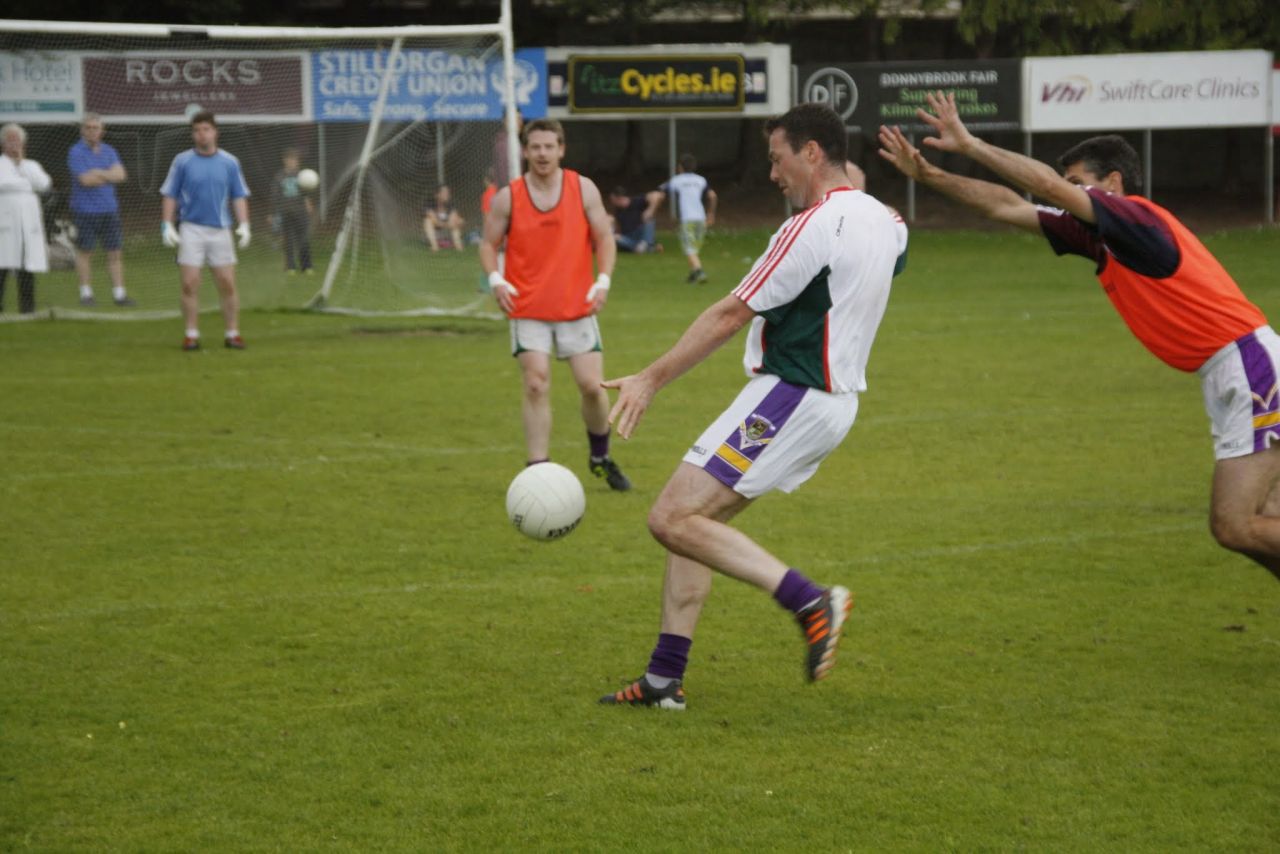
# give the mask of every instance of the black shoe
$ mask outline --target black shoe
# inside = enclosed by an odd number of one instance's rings
[[[93,295],[86,295],[79,298],[79,304],[83,307],[96,307],[96,301]]]
[[[704,269],[700,268],[692,272],[690,278],[690,284],[703,284],[708,281],[708,277]]]
[[[631,482],[621,471],[617,464],[608,455],[600,458],[590,457],[589,462],[589,469],[597,477],[604,477],[610,488],[616,491],[628,491],[631,487]]]
[[[673,680],[666,688],[658,689],[654,687],[643,676],[624,689],[600,698],[599,704],[610,705],[624,705],[654,707],[670,710],[685,711],[686,703],[681,680]]]
[[[182,345],[182,351],[195,351],[200,349],[201,347],[200,339],[196,337],[185,336]]]
[[[224,345],[227,349],[244,350],[247,346],[242,336],[238,335],[227,337],[224,338]]]
[[[691,270],[686,277],[686,284],[694,284],[697,280],[698,270]]]
[[[849,591],[841,586],[834,586],[824,591],[819,599],[795,616],[805,634],[807,648],[806,663],[806,672],[810,681],[817,681],[826,677],[835,662],[836,648],[842,632],[842,627],[852,606],[852,597]]]
[[[136,302],[131,298],[127,296],[113,299],[114,305],[118,307],[136,307]]]

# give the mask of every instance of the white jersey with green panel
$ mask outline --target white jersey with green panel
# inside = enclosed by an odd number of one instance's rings
[[[860,392],[866,389],[865,371],[873,339],[885,311],[895,268],[907,245],[907,229],[901,218],[872,196],[843,187],[827,193],[818,203],[786,220],[771,239],[768,248],[733,292],[756,313],[747,340],[743,364],[748,375],[773,374],[788,382],[834,393]]]

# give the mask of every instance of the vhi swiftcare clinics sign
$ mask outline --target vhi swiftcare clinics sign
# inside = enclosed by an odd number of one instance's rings
[[[742,111],[744,102],[744,57],[739,55],[656,56],[575,55],[568,59],[569,107],[572,112],[609,112]]]
[[[1034,131],[1249,126],[1270,124],[1268,95],[1272,56],[1266,51],[1248,50],[1032,58],[1025,60],[1027,128]]]

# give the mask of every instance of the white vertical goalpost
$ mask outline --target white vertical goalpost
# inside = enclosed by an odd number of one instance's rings
[[[80,305],[76,271],[56,269],[39,277],[38,314],[119,319],[176,313],[177,296],[172,254],[158,242],[159,190],[173,156],[190,146],[189,113],[200,107],[218,115],[219,147],[238,156],[249,184],[254,240],[238,259],[242,303],[248,308],[306,307],[359,314],[472,314],[490,311],[473,245],[482,224],[479,202],[495,153],[505,150],[511,175],[518,168],[516,63],[510,0],[501,0],[499,21],[474,25],[334,28],[172,25],[0,20],[0,62],[29,76],[50,71],[69,82],[61,100],[8,89],[0,73],[0,121],[19,121],[31,134],[27,153],[53,174],[56,193],[45,204],[46,232],[69,248],[76,241],[75,220],[67,204],[74,179],[64,161],[85,112],[99,113],[108,129],[104,140],[118,151],[129,177],[116,188],[124,234],[125,279],[137,308],[112,308],[100,251],[94,258],[98,306]],[[322,175],[319,191],[303,195],[311,213],[305,240],[280,224],[291,193],[281,160],[288,152]],[[428,245],[424,220],[443,184],[448,185],[463,237],[441,228],[437,247]],[[202,308],[214,308],[213,288],[205,287]]]

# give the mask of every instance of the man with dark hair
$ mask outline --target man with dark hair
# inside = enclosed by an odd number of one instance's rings
[[[805,674],[813,682],[828,675],[852,600],[846,587],[821,587],[727,523],[759,497],[775,489],[789,493],[808,480],[849,431],[855,418],[871,345],[886,306],[896,260],[905,251],[906,231],[902,221],[871,196],[849,188],[845,170],[845,131],[841,118],[827,106],[804,103],[768,124],[770,175],[797,213],[784,222],[763,254],[734,290],[703,312],[668,352],[637,374],[604,383],[620,392],[609,416],[623,438],[629,438],[658,391],[695,366],[750,322],[743,365],[749,380],[736,399],[692,445],[649,513],[649,531],[667,550],[660,633],[644,675],[619,692],[601,698],[601,704],[684,709],[683,678],[694,633],[715,570],[767,592],[798,621],[806,641]]]
[[[656,232],[655,215],[664,195],[659,191],[651,191],[642,195],[630,195],[624,187],[618,185],[610,192],[610,203],[613,209],[615,228],[615,242],[619,250],[641,254],[651,251],[661,251],[661,245],[656,243]]]
[[[236,285],[236,254],[232,239],[232,211],[238,224],[235,228],[239,249],[248,248],[251,239],[248,204],[249,191],[238,158],[218,147],[218,129],[213,113],[202,111],[194,114],[190,122],[194,147],[175,156],[161,189],[162,201],[161,240],[167,247],[176,248],[181,282],[181,304],[186,326],[182,349],[188,351],[200,350],[198,294],[204,265],[209,265],[218,291],[225,327],[224,344],[228,349],[243,350],[246,346],[238,328],[239,300]]]
[[[1093,175],[1105,176],[1118,171],[1124,191],[1137,196],[1142,188],[1141,163],[1137,153],[1128,142],[1118,135],[1104,135],[1087,139],[1075,145],[1058,158],[1058,166],[1064,173],[1074,165],[1081,164],[1083,169]]]
[[[687,153],[680,156],[677,174],[659,187],[660,191],[673,196],[675,200],[682,248],[691,268],[686,281],[691,284],[705,283],[707,279],[699,254],[708,227],[714,224],[717,202],[715,191],[710,189],[706,178],[696,173],[697,162],[693,154]]]
[[[1045,237],[1057,254],[1078,254],[1095,262],[1097,276],[1112,303],[1139,341],[1166,365],[1199,375],[1216,448],[1209,525],[1218,544],[1251,558],[1280,579],[1280,488],[1280,413],[1280,339],[1214,256],[1173,214],[1135,193],[1140,159],[1120,136],[1093,137],[1063,155],[1064,175],[1031,158],[990,145],[972,136],[960,119],[953,94],[937,93],[926,96],[933,115],[921,109],[918,113],[939,135],[923,140],[926,146],[967,156],[1055,207],[1036,207],[1008,187],[950,174],[926,161],[897,128],[880,128],[881,155],[904,174],[997,220]]]
[[[522,415],[528,465],[549,461],[552,418],[550,371],[552,353],[568,364],[579,391],[589,446],[589,470],[616,491],[630,490],[631,483],[610,455],[609,398],[603,387],[603,347],[596,315],[607,303],[616,253],[611,227],[599,189],[590,179],[560,165],[565,153],[563,126],[555,119],[535,119],[522,128],[523,153],[529,169],[494,194],[478,252],[494,298],[509,320],[512,353],[520,366],[523,384]]]

